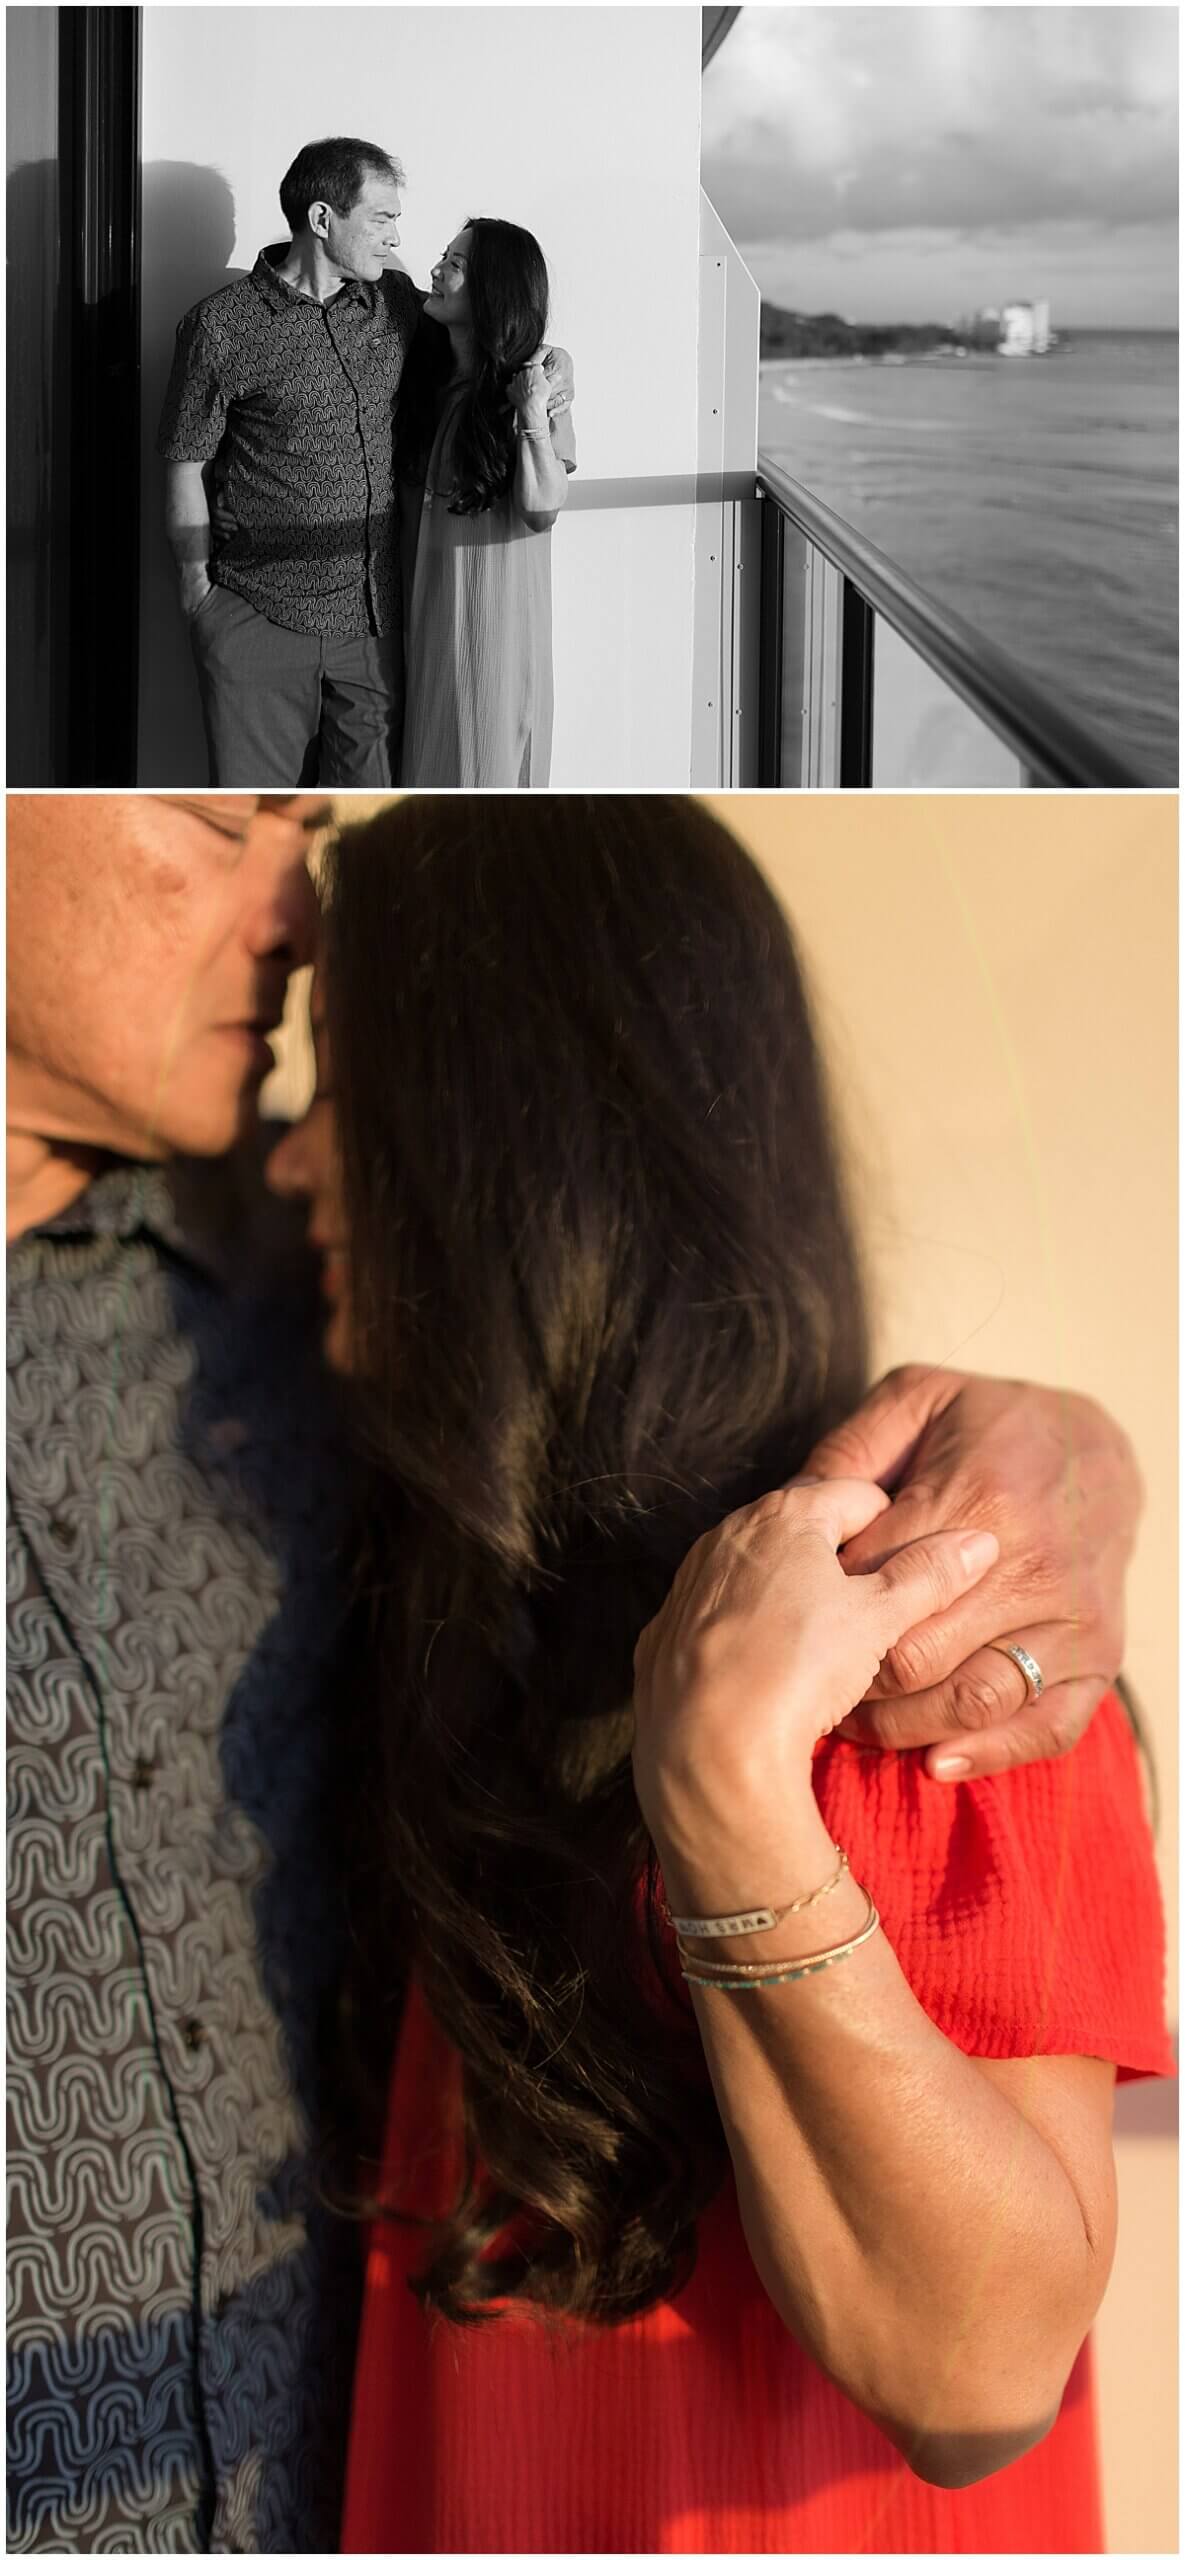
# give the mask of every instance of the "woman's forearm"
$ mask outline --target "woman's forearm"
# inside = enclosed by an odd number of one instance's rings
[[[695,1989],[693,1997],[733,2164],[745,2236],[762,2282],[787,2326],[844,2391],[877,2422],[922,2475],[954,2487],[1002,2466],[1046,2432],[1108,2276],[1107,2258],[1061,2159],[1024,2115],[924,2014],[881,1931],[844,1961],[816,1975],[757,1992]],[[768,1934],[704,1944],[710,1959],[796,1958],[854,1935],[867,1909],[857,1880],[847,1878],[820,1903]],[[658,1841],[671,1908],[705,1912],[746,1908],[769,1885],[745,1876],[740,1848],[707,1856]],[[835,1859],[810,1791],[784,1836],[784,1900],[823,1881]]]
[[[518,431],[514,497],[516,506],[533,530],[545,530],[566,502],[568,474],[553,450],[549,427],[537,432]]]

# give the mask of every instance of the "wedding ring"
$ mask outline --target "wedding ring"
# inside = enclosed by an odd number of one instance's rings
[[[1035,1700],[1041,1695],[1045,1684],[1041,1668],[1031,1653],[1018,1643],[999,1643],[988,1647],[1002,1653],[1015,1662],[1024,1677],[1028,1696]]]

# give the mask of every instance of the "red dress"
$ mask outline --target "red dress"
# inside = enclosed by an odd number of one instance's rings
[[[406,2287],[424,2240],[406,2225],[376,2225],[369,2256],[342,2547],[344,2552],[922,2553],[1098,2552],[1103,2547],[1088,2342],[1079,2357],[1051,2434],[1009,2468],[964,2491],[927,2486],[782,2327],[751,2266],[729,2180],[701,2221],[696,2272],[676,2299],[620,2327],[545,2329],[517,2308],[483,2328],[461,2330],[426,2316]],[[984,2057],[1071,2053],[1115,2060],[1121,2078],[1173,2072],[1163,2013],[1163,1924],[1134,1743],[1119,1701],[1107,1698],[1073,1755],[949,1789],[926,1778],[919,1754],[886,1755],[830,1738],[815,1756],[815,1790],[826,1824],[872,1892],[906,1978],[931,2019],[964,2051]],[[386,2171],[413,2210],[432,2212],[450,2200],[449,2121],[457,2064],[414,1992],[403,2025],[392,2087]]]

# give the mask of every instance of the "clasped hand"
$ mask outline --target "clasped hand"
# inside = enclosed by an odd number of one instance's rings
[[[691,1684],[677,1711],[685,1741],[705,1704],[698,1671],[711,1661],[717,1713],[728,1618],[692,1637],[689,1592],[701,1603],[708,1556],[733,1618],[742,1597],[753,1614],[754,1654],[743,1659],[788,1721],[782,1745],[792,1754],[830,1729],[881,1749],[926,1748],[928,1773],[939,1780],[987,1776],[1073,1748],[1122,1665],[1125,1574],[1142,1499],[1139,1475],[1125,1434],[1093,1400],[1067,1392],[918,1365],[894,1370],[808,1455],[802,1475],[847,1491],[841,1513],[818,1512],[818,1486],[791,1485],[725,1523],[693,1551],[639,1650],[639,1765],[646,1785],[658,1743],[646,1720],[675,1714],[675,1689]],[[927,1558],[941,1564],[940,1532],[994,1531],[997,1553],[987,1567],[926,1596]],[[1038,1659],[1045,1694],[1032,1701],[1023,1674],[998,1646],[1017,1641]],[[730,1675],[730,1715],[759,1761],[764,1744]],[[808,1661],[793,1615],[809,1599],[816,1629]],[[927,1603],[885,1634],[898,1593]],[[923,1581],[880,1576],[899,1558],[912,1559]],[[812,1503],[812,1543],[803,1547],[804,1498]],[[779,1560],[768,1594],[761,1588],[775,1551]],[[855,1482],[867,1507],[856,1526]],[[806,1559],[822,1581],[802,1579]]]
[[[549,384],[544,362],[540,357],[531,361],[512,377],[507,387],[507,396],[514,410],[517,427],[536,431],[546,429],[549,415]]]
[[[688,1551],[659,1615],[642,1631],[635,1657],[634,1781],[643,1812],[655,1837],[676,1824],[793,1802],[803,1792],[815,1744],[849,1714],[871,1685],[888,1653],[908,1629],[949,1606],[986,1573],[1000,1552],[993,1532],[937,1530],[890,1555],[876,1570],[845,1574],[837,1551],[889,1509],[889,1496],[865,1480],[796,1480],[730,1515]]]

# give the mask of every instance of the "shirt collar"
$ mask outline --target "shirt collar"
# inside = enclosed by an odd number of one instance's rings
[[[260,251],[251,272],[251,283],[273,310],[283,310],[309,302],[311,297],[303,294],[276,271],[289,252],[291,241],[269,245]],[[372,307],[375,287],[360,278],[346,278],[327,304],[318,307],[326,308],[343,299],[359,301],[366,310]]]
[[[317,1263],[306,1238],[307,1209],[303,1201],[272,1191],[266,1180],[267,1160],[289,1124],[268,1119],[226,1154],[216,1158],[176,1157],[158,1165],[110,1157],[85,1190],[56,1216],[9,1245],[10,1266],[24,1243],[83,1243],[95,1239],[130,1240],[142,1235],[192,1266],[222,1291],[272,1294],[287,1301],[306,1295],[317,1304]]]
[[[126,1242],[141,1233],[192,1262],[209,1278],[221,1284],[229,1278],[228,1260],[212,1187],[213,1166],[184,1162],[150,1166],[116,1158],[69,1204],[52,1219],[28,1232],[30,1240],[113,1239]]]

